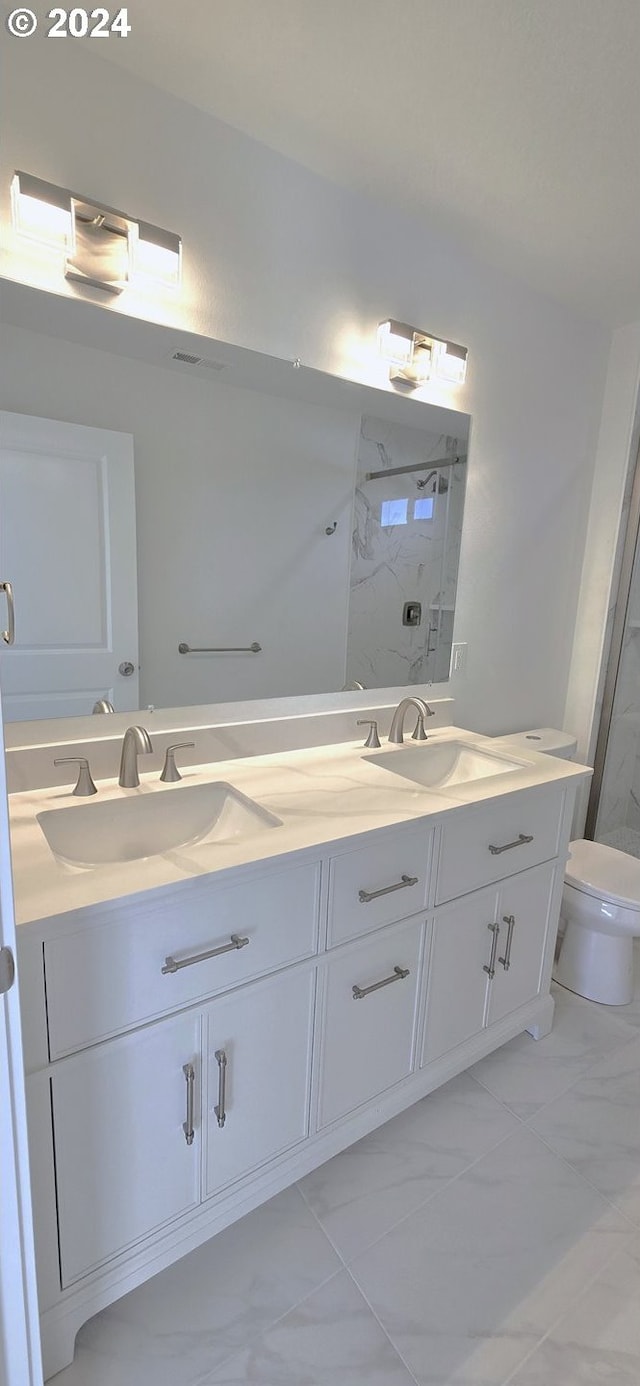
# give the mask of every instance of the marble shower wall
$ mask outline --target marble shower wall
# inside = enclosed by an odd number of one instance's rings
[[[432,469],[431,464],[467,453],[467,438],[419,431],[365,415],[362,419],[357,463],[346,670],[347,683],[356,680],[371,688],[448,679],[464,501],[466,463]],[[406,602],[421,602],[422,616],[418,626],[403,625],[403,609]],[[369,479],[369,473],[419,465],[420,471]]]

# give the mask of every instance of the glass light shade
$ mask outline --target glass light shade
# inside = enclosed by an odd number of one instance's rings
[[[71,242],[73,231],[70,197],[65,192],[29,175],[17,172],[14,176],[11,187],[13,224],[18,234],[53,249],[65,249]]]
[[[457,384],[463,384],[466,376],[467,354],[466,348],[453,343],[438,342],[435,353],[435,366],[438,377],[450,383]]]
[[[134,249],[133,262],[135,279],[149,283],[161,284],[174,289],[179,286],[181,277],[181,238],[143,222],[140,222]]]
[[[392,363],[389,368],[389,378],[392,383],[400,387],[414,389],[418,388],[428,381],[431,375],[432,367],[432,341],[424,337],[418,337],[414,342],[411,360],[406,364]]]
[[[378,345],[380,353],[385,359],[394,364],[401,366],[406,366],[411,362],[413,354],[415,333],[411,326],[394,320],[386,320],[378,325]]]
[[[418,341],[415,346],[411,363],[411,376],[417,386],[426,382],[431,376],[433,357],[433,352],[431,344],[426,341]]]

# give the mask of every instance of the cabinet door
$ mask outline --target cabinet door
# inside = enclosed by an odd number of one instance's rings
[[[492,887],[472,894],[457,902],[438,911],[435,922],[429,970],[425,1043],[422,1063],[427,1063],[454,1048],[482,1030],[485,1019],[489,973],[495,936],[493,929],[497,919],[498,891]]]
[[[491,985],[487,1023],[496,1022],[537,996],[540,989],[542,967],[549,921],[552,895],[557,867],[553,864],[538,867],[505,881],[501,888],[497,915],[500,929],[495,975]]]
[[[212,1003],[207,1012],[207,1107],[206,1197],[211,1195],[307,1137],[315,982],[315,968],[299,968],[245,988]]]
[[[340,950],[323,968],[323,997],[320,1048],[319,1110],[318,1120],[321,1127],[332,1123],[407,1077],[413,1070],[418,989],[424,922],[415,920],[410,923],[388,928],[380,935]]]
[[[200,1016],[174,1018],[58,1063],[53,1070],[52,1089],[61,1268],[63,1288],[167,1222],[199,1204],[199,1094]],[[192,1123],[196,1136],[187,1141]]]

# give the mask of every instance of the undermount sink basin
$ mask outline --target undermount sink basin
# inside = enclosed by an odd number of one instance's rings
[[[54,855],[63,862],[79,866],[94,866],[142,859],[194,844],[225,843],[235,841],[263,830],[281,826],[278,818],[224,781],[157,791],[43,812],[37,815],[37,820]]]
[[[474,746],[464,741],[451,740],[438,743],[400,747],[396,750],[366,757],[372,763],[425,787],[435,789],[452,787],[490,777],[514,772],[523,768],[526,762],[517,761]]]

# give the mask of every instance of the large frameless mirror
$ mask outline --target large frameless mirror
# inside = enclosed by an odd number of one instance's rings
[[[441,682],[448,678],[461,536],[470,417],[336,378],[286,362],[5,281],[0,292],[3,367],[0,400],[0,577],[12,581],[16,607],[15,643],[3,661],[4,708],[7,721],[88,715],[101,702],[123,711],[382,687]]]

